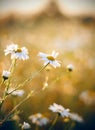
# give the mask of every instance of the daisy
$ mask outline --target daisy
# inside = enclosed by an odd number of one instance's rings
[[[14,53],[16,49],[17,50],[18,49],[18,45],[16,44],[10,44],[12,45],[8,45],[6,49],[4,50],[5,54],[6,55]]]
[[[73,71],[74,67],[72,64],[68,64],[67,67],[66,67],[69,72]]]
[[[73,120],[81,123],[84,122],[82,117],[76,113],[70,113],[70,118]]]
[[[31,127],[29,123],[24,122],[22,126],[22,129],[30,129]]]
[[[79,96],[79,98],[84,104],[89,105],[95,104],[95,92],[87,90],[86,90],[82,92],[81,92]]]
[[[8,90],[8,93],[11,93],[12,96],[18,96],[18,97],[22,97],[24,95],[25,91],[24,90],[15,90],[15,91],[13,91],[14,90],[14,88],[11,88]],[[13,91],[13,92],[12,91]],[[11,92],[12,92],[12,93]]]
[[[54,51],[53,50],[51,54],[46,54],[41,52],[40,51],[38,55],[40,56],[43,61],[45,61],[44,65],[49,64],[47,63],[51,64],[54,68],[62,66],[60,64],[56,59],[56,58],[58,55],[59,54]]]
[[[6,71],[4,70],[2,74],[2,77],[5,79],[3,80],[7,80],[10,76],[10,71]]]
[[[67,109],[66,109],[62,106],[55,103],[52,104],[54,105],[50,105],[49,110],[53,111],[53,112],[57,113],[63,117],[69,117],[69,113],[70,115],[69,111],[71,110]]]
[[[29,118],[32,122],[33,123],[39,126],[41,126],[46,125],[49,121],[49,119],[45,117],[40,113],[36,113],[38,114],[31,115]]]
[[[25,47],[19,48],[17,44],[12,44],[8,46],[7,47],[4,51],[5,53],[5,55],[11,54],[11,59],[19,59],[22,60],[20,59],[25,60],[29,59],[28,52],[27,48]]]

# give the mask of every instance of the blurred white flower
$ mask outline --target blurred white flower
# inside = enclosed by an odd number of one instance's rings
[[[8,93],[11,93],[11,95],[21,97],[24,95],[25,91],[24,90],[15,90],[15,91],[13,91],[14,90],[14,88],[11,88],[8,90]],[[12,91],[13,91],[13,92]],[[12,93],[11,92],[12,92]]]
[[[24,122],[22,125],[22,129],[30,129],[31,127],[29,123]]]
[[[69,117],[73,120],[81,123],[84,122],[83,118],[79,115],[76,113],[70,113]]]
[[[7,47],[4,51],[5,53],[5,55],[11,54],[11,59],[19,59],[22,60],[20,59],[25,60],[29,59],[28,52],[27,48],[25,47],[19,48],[17,44],[12,44],[8,46]]]
[[[67,109],[66,109],[62,106],[55,103],[52,104],[54,105],[50,105],[49,110],[53,111],[53,112],[57,113],[63,117],[69,117],[69,113],[70,115],[69,111],[71,110]]]
[[[80,93],[82,94],[79,95],[79,99],[85,103],[87,105],[95,104],[95,92],[87,90],[84,91]]]
[[[39,126],[41,126],[46,125],[49,121],[49,119],[45,117],[40,113],[36,113],[38,114],[31,115],[29,118],[32,122],[33,123]]]
[[[74,67],[72,64],[68,64],[66,67],[68,71],[73,71]]]
[[[51,54],[46,54],[41,52],[40,51],[38,55],[40,56],[43,61],[45,61],[44,65],[48,64],[48,63],[52,65],[54,68],[62,66],[61,65],[56,59],[56,58],[58,55],[59,54],[54,51],[53,50]]]
[[[10,71],[7,71],[3,70],[2,76],[4,79],[5,80],[9,78],[10,76]]]

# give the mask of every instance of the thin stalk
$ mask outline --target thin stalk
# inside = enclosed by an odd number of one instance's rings
[[[3,119],[2,124],[11,116],[11,113],[12,115],[14,111],[21,105],[31,97],[33,93],[33,91],[29,94],[27,94],[29,95],[25,98],[12,109],[7,116]]]
[[[24,86],[25,85],[34,78],[41,72],[44,70],[49,63],[45,64],[47,65],[42,66],[42,68],[38,71],[34,73],[36,74],[33,74],[27,79],[22,83],[18,85],[15,89],[8,93],[7,94],[8,88],[7,89],[3,99],[0,105],[0,110],[2,106],[4,102],[4,101],[7,97],[8,96],[18,89]]]
[[[68,129],[69,130],[73,130],[73,129],[75,126],[75,122],[73,121],[71,121],[71,123]]]
[[[2,80],[0,84],[0,89],[3,83],[4,83],[4,79],[2,77]]]
[[[42,68],[33,74],[22,83],[17,86],[14,90],[7,94],[9,95],[18,89],[24,86],[25,85],[34,78],[40,73],[48,66],[49,62],[45,65],[43,66],[42,67]]]
[[[73,129],[75,126],[76,125],[74,121],[70,120],[65,127],[64,130],[73,130]]]
[[[11,73],[10,76],[7,81],[7,84],[5,84],[6,86],[4,91],[2,103],[1,101],[0,105],[0,111],[1,109],[1,108],[8,94],[9,86],[10,86],[11,78],[13,74],[15,67],[16,63],[16,59],[14,59],[13,58],[12,63],[9,69],[10,73]],[[6,82],[4,81],[3,81],[4,83]]]
[[[52,123],[51,128],[50,126],[49,130],[53,130],[52,129],[56,123],[59,116],[58,114],[57,114],[53,122]]]
[[[9,78],[9,80],[12,75],[13,74],[16,63],[16,59],[13,59],[11,65],[9,69],[9,72],[11,72],[11,74]],[[2,83],[1,81],[0,88],[1,86],[5,81],[2,77]]]
[[[13,58],[12,63],[9,69],[9,70],[11,73],[12,74],[13,74],[16,63],[16,59],[14,59]]]

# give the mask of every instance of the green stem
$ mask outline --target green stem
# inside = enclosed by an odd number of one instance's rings
[[[12,63],[9,70],[11,74],[10,75],[10,76],[7,81],[7,83],[4,81],[3,81],[5,84],[6,85],[5,90],[3,95],[3,99],[1,103],[0,104],[0,111],[1,109],[1,108],[8,94],[9,86],[10,86],[11,78],[13,74],[16,63],[16,59],[14,59],[13,58]]]
[[[8,77],[6,88],[5,87],[6,90],[4,95],[6,96],[10,85],[11,80],[15,67],[16,63],[16,59],[14,59],[13,58],[12,63],[9,70],[10,72],[11,73],[9,79]]]
[[[42,68],[38,71],[33,74],[22,83],[17,86],[14,90],[7,94],[9,95],[21,87],[23,87],[25,85],[34,78],[41,72],[46,68],[49,63],[45,64],[47,65],[42,66]]]
[[[12,109],[9,113],[3,120],[0,124],[3,124],[13,113],[16,109],[26,101],[32,96],[33,91],[29,94],[28,95],[25,99],[24,99]]]
[[[58,114],[57,114],[53,122],[52,123],[51,128],[50,126],[49,130],[53,130],[52,129],[56,123],[59,116]]]
[[[14,108],[17,104],[17,97],[14,97],[13,102],[13,103]],[[15,110],[14,113],[15,115],[17,112],[17,110]]]
[[[68,130],[72,130],[75,126],[75,122],[73,121],[71,121],[71,123],[68,129]]]
[[[9,69],[9,70],[11,73],[12,74],[13,74],[16,63],[16,59],[14,59],[13,58],[12,63]]]
[[[4,81],[3,77],[0,85],[0,88],[4,82]]]
[[[64,130],[72,130],[74,128],[75,124],[75,122],[71,120],[70,120],[65,127]]]
[[[7,97],[8,96],[15,91],[20,88],[24,86],[25,85],[34,78],[41,72],[48,66],[49,62],[45,65],[43,66],[42,67],[39,71],[38,71],[33,74],[27,79],[22,83],[17,86],[14,90],[8,93],[9,85],[8,85],[4,94],[4,96],[2,102],[0,104],[0,111],[2,106],[4,102],[4,101]]]
[[[9,72],[11,72],[11,74],[9,78],[9,80],[12,75],[13,74],[16,63],[16,59],[13,59],[11,65],[9,69]],[[2,81],[0,85],[0,88],[1,86],[5,81],[3,78]]]

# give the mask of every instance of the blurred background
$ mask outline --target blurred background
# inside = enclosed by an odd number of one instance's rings
[[[93,0],[0,0],[0,74],[2,75],[2,70],[7,70],[10,66],[11,61],[10,56],[4,57],[4,50],[6,46],[12,43],[18,44],[20,47],[24,46],[28,48],[29,52],[30,59],[27,61],[18,61],[16,67],[12,80],[12,88],[16,84],[21,83],[25,79],[32,73],[36,71],[41,67],[43,63],[38,56],[38,52],[51,53],[52,49],[60,53],[58,58],[62,63],[62,67],[55,69],[50,66],[48,67],[30,83],[22,88],[26,92],[24,97],[19,98],[15,98],[17,103],[25,97],[31,90],[35,90],[37,93],[33,97],[20,107],[20,121],[28,121],[28,116],[40,112],[46,115],[52,119],[50,111],[48,109],[49,105],[55,102],[55,103],[63,105],[66,108],[70,108],[71,112],[75,112],[79,114],[83,117],[85,124],[76,124],[75,130],[81,129],[82,130],[95,130],[95,1]],[[14,98],[10,97],[6,101],[3,107],[3,113],[6,114],[13,108],[13,102]],[[68,73],[66,67],[69,63],[74,65],[74,69],[72,72]],[[4,86],[0,90],[0,97],[2,97]],[[56,125],[56,129],[62,129],[61,126],[63,125]],[[41,91],[44,86],[47,88],[43,91]]]

